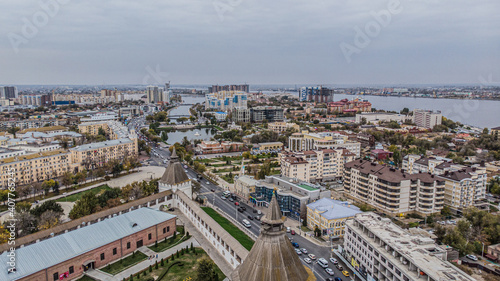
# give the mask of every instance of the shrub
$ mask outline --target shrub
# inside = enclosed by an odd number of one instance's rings
[[[162,257],[160,264],[162,266],[164,266],[164,260]]]
[[[149,272],[152,272],[152,267],[153,266],[149,265]]]
[[[156,260],[155,263],[155,269],[158,269],[158,264]]]

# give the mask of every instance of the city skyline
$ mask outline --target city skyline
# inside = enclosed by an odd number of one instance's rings
[[[500,2],[486,1],[480,6],[471,6],[465,1],[444,2],[440,1],[345,1],[341,3],[297,2],[278,3],[216,0],[212,2],[193,1],[172,1],[168,3],[120,1],[92,2],[81,3],[59,0],[39,2],[19,1],[11,3],[2,0],[2,5],[8,12],[0,29],[4,36],[0,43],[0,54],[3,59],[0,83],[8,85],[63,84],[67,85],[160,84],[170,81],[180,84],[246,83],[253,84],[393,84],[496,84],[500,79],[498,70],[500,37],[496,28],[500,19],[495,13],[500,7]]]

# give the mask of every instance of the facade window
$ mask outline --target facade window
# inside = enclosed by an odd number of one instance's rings
[[[113,255],[116,255],[117,253],[117,248],[113,248]]]
[[[152,235],[150,232],[148,235],[148,240],[151,240],[152,239]]]
[[[126,248],[129,249],[130,249],[131,245],[130,241],[129,243],[128,241],[127,244]]]
[[[168,225],[167,227],[167,232],[171,231],[170,230],[170,227]]]
[[[70,266],[69,269],[69,274],[73,274],[74,272],[74,266]]]
[[[163,234],[167,233],[166,232],[166,228],[163,228]]]
[[[103,253],[100,254],[100,259],[103,260],[105,259],[105,254]]]
[[[57,272],[53,274],[53,280],[55,281],[59,280],[59,276],[58,272]]]

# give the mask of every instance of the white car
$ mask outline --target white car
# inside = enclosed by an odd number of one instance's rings
[[[207,181],[206,184],[209,185],[211,183]]]
[[[304,248],[299,249],[303,252],[301,253],[307,254],[308,253],[306,249]]]
[[[286,232],[290,232],[291,230],[291,228],[289,227],[287,227]]]
[[[298,255],[301,255],[302,253],[300,250],[296,249],[295,250]]]
[[[335,258],[330,258],[330,263],[331,261],[334,265],[339,263],[338,262]]]
[[[466,255],[466,259],[467,258],[474,261],[478,261],[478,258],[474,255],[468,254],[470,255]]]
[[[304,258],[304,261],[309,264],[312,262],[311,259],[307,258]]]
[[[329,275],[333,276],[334,275],[334,271],[333,270],[329,268],[325,268],[325,270]]]
[[[316,260],[316,256],[313,254],[309,254],[308,257],[312,260]]]

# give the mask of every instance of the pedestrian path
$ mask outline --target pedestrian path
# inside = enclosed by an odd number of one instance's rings
[[[113,276],[112,275],[99,270],[92,269],[88,269],[84,274],[96,280],[112,280]]]
[[[157,254],[157,253],[153,251],[146,246],[141,246],[143,247],[138,248],[139,251],[143,253],[147,256],[149,257]]]

